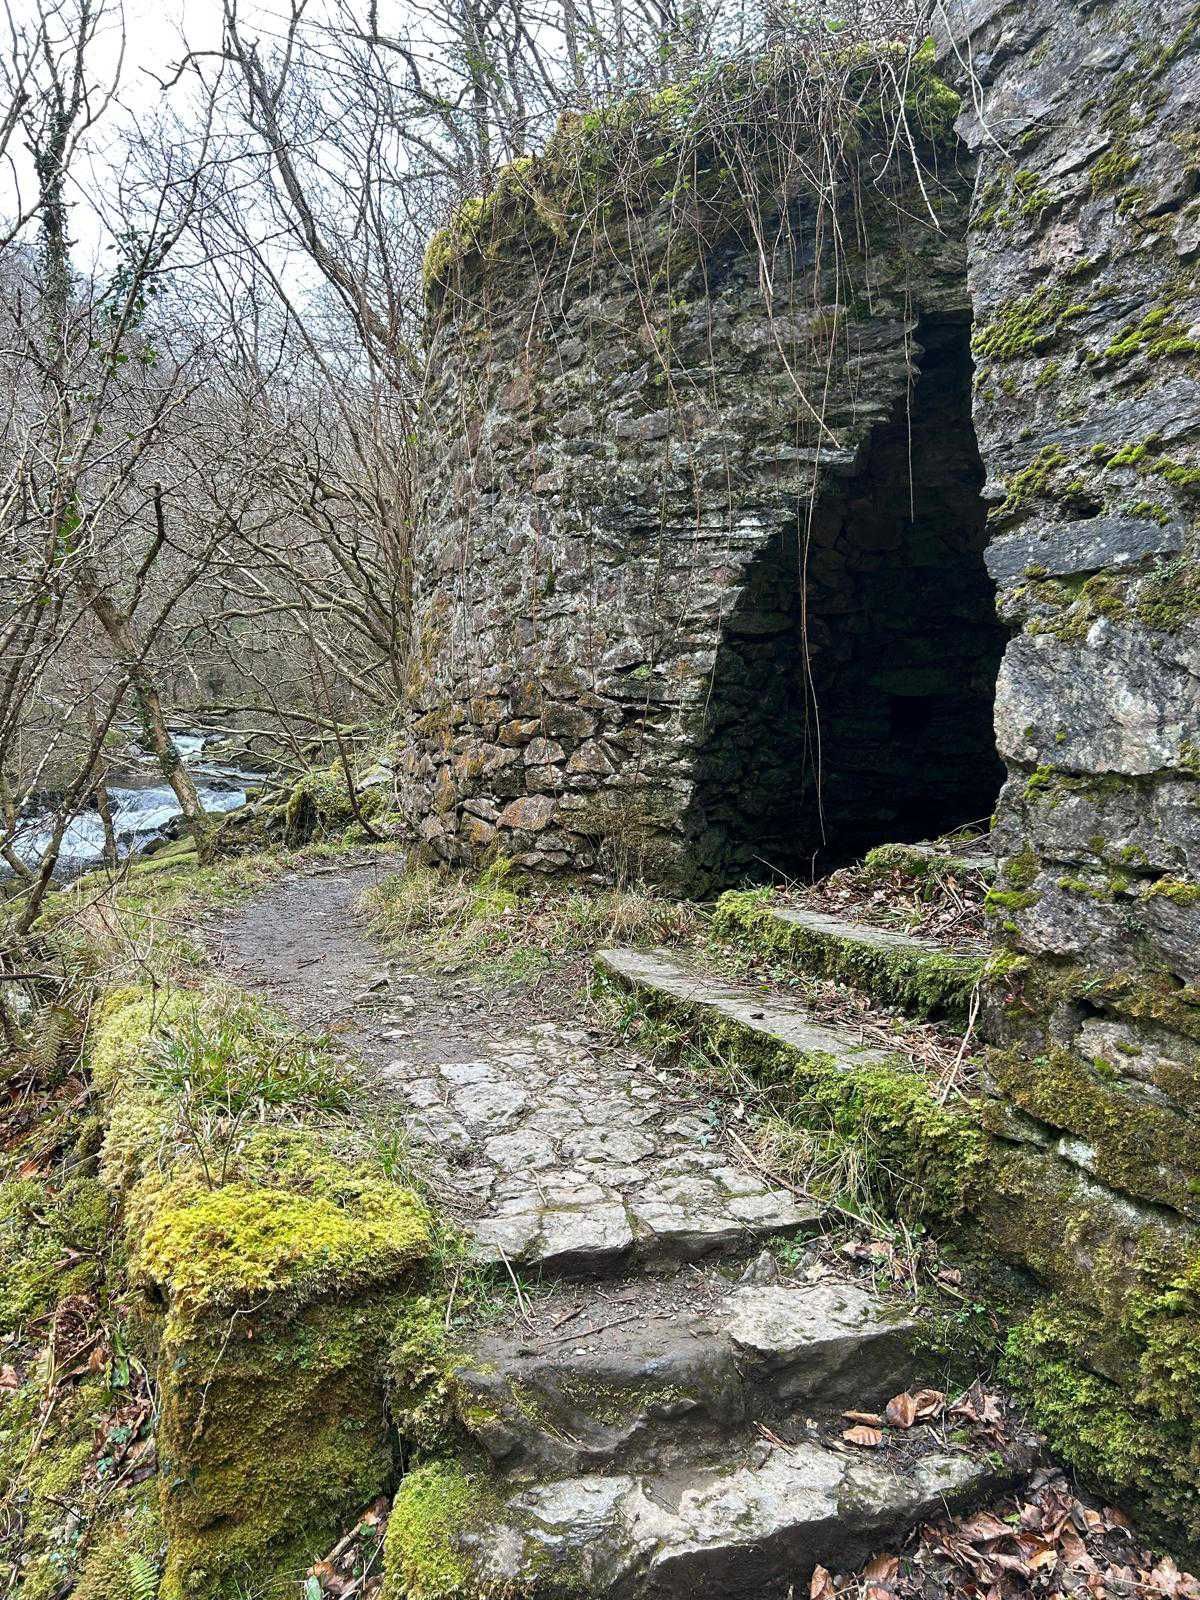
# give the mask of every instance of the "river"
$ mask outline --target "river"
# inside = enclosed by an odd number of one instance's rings
[[[112,776],[108,785],[118,856],[123,858],[166,836],[170,825],[182,814],[177,797],[146,758],[135,758]],[[205,759],[205,747],[222,743],[222,734],[210,730],[186,729],[171,734],[176,749],[193,775],[199,798],[206,810],[216,813],[231,812],[246,802],[246,783],[261,780],[262,776],[217,759]],[[98,812],[92,807],[75,814],[64,835],[55,877],[70,878],[104,861],[104,828]],[[55,815],[52,807],[47,805],[27,813],[15,842],[15,853],[28,864],[35,867],[43,858],[51,837]],[[0,862],[0,877],[9,870]]]

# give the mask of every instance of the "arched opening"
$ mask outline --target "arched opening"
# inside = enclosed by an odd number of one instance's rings
[[[871,432],[853,477],[829,480],[810,519],[787,530],[754,560],[736,608],[725,624],[709,698],[691,815],[697,874],[717,885],[776,871],[806,878],[855,858],[879,842],[930,837],[989,815],[1004,777],[992,734],[995,683],[1006,635],[995,614],[993,588],[985,568],[984,473],[971,420],[970,328],[966,318],[924,317],[916,330],[920,375],[905,402]]]

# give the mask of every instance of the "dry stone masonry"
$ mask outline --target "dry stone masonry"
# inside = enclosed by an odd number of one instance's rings
[[[796,173],[804,87],[786,73],[751,75],[736,138],[757,118],[753,193],[734,199],[721,184],[735,134],[679,141],[677,101],[640,107],[638,130],[574,124],[434,243],[429,260],[433,367],[428,503],[418,534],[414,669],[401,798],[431,858],[464,863],[499,849],[529,868],[602,875],[631,870],[698,891],[778,868],[799,872],[995,813],[994,950],[985,972],[987,1168],[973,1212],[983,1252],[1019,1268],[1041,1298],[1010,1341],[1009,1366],[1059,1450],[1200,1537],[1200,1344],[1200,804],[1200,103],[1200,8],[1175,0],[1125,7],[1108,0],[938,0],[929,17],[938,69],[963,97],[951,107],[919,58],[919,144],[895,166],[868,108],[829,209]],[[686,148],[697,185],[643,181]]]
[[[686,97],[643,106],[637,135],[597,117],[565,128],[545,156],[525,163],[430,249],[432,367],[427,511],[418,531],[412,742],[404,769],[404,802],[432,857],[462,862],[499,847],[527,868],[635,869],[691,887],[729,881],[764,862],[798,868],[827,842],[843,858],[883,837],[913,835],[988,813],[1001,779],[991,740],[991,702],[1002,637],[984,564],[983,473],[969,423],[969,312],[962,243],[970,175],[958,166],[949,123],[957,103],[922,58],[909,101],[918,159],[892,157],[873,70],[849,85],[864,132],[836,175],[840,205],[821,208],[786,147],[809,148],[805,84],[769,61],[735,81],[723,127],[690,134]],[[751,196],[721,185],[731,163],[759,162]],[[690,185],[661,179],[662,163],[696,170]],[[778,142],[760,150],[763,123],[777,127]],[[909,463],[917,470],[915,515],[910,515]]]

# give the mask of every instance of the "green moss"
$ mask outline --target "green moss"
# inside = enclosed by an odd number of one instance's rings
[[[187,1020],[197,1006],[197,995],[182,988],[166,989],[154,988],[123,988],[110,991],[94,1010],[88,1034],[87,1062],[93,1082],[99,1088],[107,1091],[136,1074],[143,1065],[156,1040],[166,1039],[171,1028]]]
[[[989,1068],[997,1084],[1010,1101],[1045,1124],[1080,1137],[1093,1149],[1096,1175],[1114,1189],[1171,1207],[1200,1220],[1200,1207],[1190,1187],[1190,1179],[1200,1174],[1200,1135],[1189,1120],[1168,1107],[1143,1101],[1097,1075],[1093,1066],[1064,1050],[1054,1050],[1031,1058],[1023,1051],[991,1051],[988,1056]]]
[[[1008,517],[1032,500],[1051,497],[1051,487],[1054,473],[1068,463],[1068,458],[1058,445],[1042,447],[1029,466],[1012,475],[1006,483],[1006,497],[994,514],[997,520]]]
[[[428,245],[423,269],[427,300],[433,305],[467,273],[503,261],[523,269],[532,252],[553,250],[582,235],[603,238],[606,249],[618,255],[629,246],[629,219],[662,203],[687,222],[662,234],[673,283],[699,258],[695,216],[736,218],[754,206],[759,189],[765,205],[779,178],[769,162],[745,163],[746,135],[780,120],[800,131],[821,126],[826,148],[852,159],[870,145],[882,144],[892,165],[908,167],[915,147],[922,165],[931,151],[952,145],[960,98],[934,71],[934,51],[928,40],[916,49],[885,43],[847,48],[832,39],[827,50],[778,48],[749,62],[704,68],[690,80],[580,114],[565,113],[542,155],[522,157],[501,170],[490,193],[465,201]],[[896,162],[895,122],[903,110],[905,155]],[[895,94],[899,81],[905,83],[902,109]]]
[[[1173,904],[1182,908],[1192,908],[1200,904],[1200,885],[1168,877],[1164,877],[1156,881],[1146,892],[1146,899],[1162,897],[1167,899]]]
[[[1138,158],[1130,149],[1127,143],[1122,140],[1113,144],[1093,162],[1090,175],[1090,184],[1093,195],[1119,189],[1138,165]]]
[[[14,1179],[0,1184],[0,1332],[11,1332],[49,1311],[65,1296],[94,1288],[99,1279],[99,1260],[109,1229],[109,1201],[103,1187],[94,1179],[76,1178],[54,1191],[42,1181]]]
[[[1200,341],[1190,337],[1186,325],[1171,320],[1169,310],[1164,307],[1157,307],[1145,315],[1139,323],[1127,326],[1103,351],[1103,359],[1114,362],[1123,362],[1139,354],[1155,359],[1200,353]]]
[[[424,1295],[405,1300],[390,1334],[387,1358],[389,1409],[403,1438],[425,1452],[447,1445],[454,1427],[456,1397],[455,1374],[460,1358],[445,1327],[441,1298]]]
[[[495,1493],[479,1472],[470,1473],[455,1461],[431,1461],[406,1474],[395,1497],[386,1535],[382,1600],[469,1600],[482,1592],[461,1538],[482,1521]]]
[[[89,1550],[82,1564],[78,1580],[72,1592],[72,1600],[157,1600],[164,1553],[164,1538],[156,1494],[144,1494],[123,1514],[106,1525]]]
[[[1134,1498],[1134,1503],[1161,1526],[1164,1521],[1193,1540],[1200,1536],[1200,1471],[1188,1428],[1162,1420],[1131,1403],[1124,1389],[1087,1365],[1095,1340],[1095,1324],[1072,1305],[1051,1301],[1008,1335],[1002,1375],[1030,1405],[1033,1420],[1056,1453],[1105,1493]]]
[[[1067,288],[1042,288],[1027,296],[1004,302],[990,321],[977,328],[972,339],[972,350],[977,360],[1011,361],[1042,353],[1053,345],[1070,324],[1091,309],[1091,302],[1075,302]]]
[[[321,838],[339,837],[358,824],[344,769],[338,762],[327,768],[310,770],[295,781],[288,792],[283,808],[285,842],[294,847]],[[357,791],[358,810],[368,821],[379,816],[386,802],[382,787],[373,786]]]
[[[276,1178],[298,1177],[308,1192],[297,1192],[281,1183],[236,1181],[208,1190],[196,1174],[162,1181],[144,1180],[130,1202],[136,1235],[130,1269],[136,1282],[168,1299],[174,1317],[183,1318],[234,1308],[267,1294],[282,1294],[300,1303],[318,1294],[366,1288],[396,1280],[429,1254],[431,1221],[422,1202],[409,1190],[372,1177],[341,1173],[332,1183],[318,1162],[309,1174],[278,1172]],[[252,1150],[241,1171],[252,1171],[255,1157]],[[302,1143],[303,1160],[313,1153],[312,1145]]]
[[[388,1489],[396,1467],[384,1403],[383,1347],[396,1296],[360,1294],[347,1302],[329,1297],[296,1313],[261,1302],[232,1317],[168,1322],[160,1350],[161,1415],[157,1438],[168,1555],[161,1600],[234,1600],[247,1592],[288,1593],[315,1557],[330,1547],[350,1519]]]
[[[857,987],[883,1003],[897,1005],[918,1017],[949,1016],[965,1018],[982,969],[983,956],[923,949],[882,948],[863,941],[803,926],[778,914],[768,891],[729,891],[719,898],[713,920],[713,930],[720,938],[747,940],[767,954],[781,956],[801,968]]]

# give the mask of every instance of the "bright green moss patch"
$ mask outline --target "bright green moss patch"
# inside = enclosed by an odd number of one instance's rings
[[[88,1037],[87,1061],[93,1083],[105,1092],[137,1072],[158,1040],[166,1039],[170,1029],[193,1014],[198,1003],[196,993],[182,989],[121,988],[110,992],[94,1010]]]
[[[324,1292],[342,1292],[392,1281],[424,1258],[430,1247],[429,1219],[423,1205],[410,1191],[385,1182],[363,1179],[353,1197],[298,1193],[235,1182],[207,1191],[192,1179],[156,1188],[153,1198],[138,1196],[139,1205],[154,1212],[136,1244],[131,1266],[135,1280],[166,1295],[176,1318],[237,1306],[264,1294],[282,1292],[301,1301]]]
[[[793,922],[780,914],[770,891],[728,891],[718,901],[712,927],[721,938],[747,940],[768,954],[783,957],[801,968],[856,986],[882,1003],[898,1006],[921,1019],[936,1016],[965,1017],[982,970],[983,956],[925,949],[916,944],[910,947],[886,947]]]
[[[456,1461],[430,1461],[404,1476],[394,1502],[386,1536],[383,1600],[469,1600],[483,1592],[460,1538],[483,1520],[494,1492],[479,1472],[469,1473]]]
[[[1027,296],[1005,302],[992,320],[977,328],[972,338],[972,350],[977,359],[1008,361],[1039,354],[1051,347],[1070,324],[1090,309],[1090,302],[1075,302],[1066,288],[1048,289],[1042,288]]]
[[[355,810],[356,800],[359,814],[369,822],[378,817],[384,809],[384,790],[378,786],[357,789],[352,799],[344,768],[336,763],[328,768],[309,770],[293,783],[283,804],[284,837],[288,845],[294,847],[306,844],[316,838],[332,838],[355,828],[362,834],[361,824]]]
[[[1151,360],[1175,356],[1200,354],[1200,340],[1190,337],[1186,325],[1171,319],[1168,308],[1157,307],[1145,315],[1139,323],[1128,326],[1103,350],[1103,360],[1120,363],[1142,353]]]

